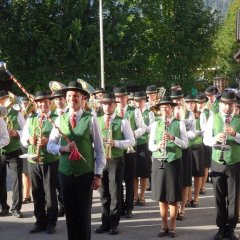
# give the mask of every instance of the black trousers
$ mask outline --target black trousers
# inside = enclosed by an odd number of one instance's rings
[[[6,183],[7,171],[7,167],[9,168],[9,172],[12,179],[12,189],[13,193],[12,198],[12,206],[11,210],[20,210],[22,206],[22,197],[23,199],[22,190],[22,175],[23,163],[21,158],[18,156],[22,154],[21,148],[15,151],[2,156],[2,160],[0,166],[0,205],[1,203],[3,209],[9,209],[9,207],[7,203],[7,190]]]
[[[58,214],[58,208],[56,192],[56,176],[58,172],[58,165],[57,161],[51,163],[41,164],[29,164],[29,171],[31,179],[32,189],[32,193],[34,204],[34,214],[36,218],[36,225],[43,226],[52,225],[56,225]]]
[[[122,188],[121,193],[122,199],[122,210],[123,212],[127,211],[131,211],[133,210],[134,194],[134,182],[136,167],[136,153],[124,153],[124,175],[123,179],[125,183],[126,192],[125,201],[124,200],[124,189],[122,184]]]
[[[229,165],[223,165],[219,164],[212,160],[211,168],[212,170],[211,174],[213,182],[214,191],[215,197],[216,211],[217,209],[216,223],[218,227],[223,228],[227,227],[233,229],[235,228],[237,223],[238,217],[238,202],[239,192],[240,170],[240,163]]]
[[[61,190],[59,178],[58,173],[56,175],[56,184],[57,196],[59,207],[63,207],[62,208],[64,207],[62,194],[62,190]],[[59,161],[57,161],[58,166],[57,167],[58,169],[59,163]]]
[[[101,183],[100,192],[101,196],[102,212],[102,224],[105,228],[114,227],[118,226],[120,220],[122,208],[121,207],[121,189],[123,174],[124,165],[124,161],[123,157],[120,157],[115,159],[111,160],[108,161],[103,171],[102,179]]]
[[[68,233],[68,240],[91,240],[91,217],[92,195],[92,191],[91,187],[94,176],[93,172],[89,173],[83,175],[78,177],[73,176],[67,176],[59,172],[59,176],[60,184],[62,190],[64,206],[65,210],[67,227]]]

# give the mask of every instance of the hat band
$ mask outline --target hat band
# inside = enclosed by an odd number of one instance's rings
[[[236,98],[232,99],[229,99],[221,97],[220,100],[226,102],[232,102],[236,101]]]

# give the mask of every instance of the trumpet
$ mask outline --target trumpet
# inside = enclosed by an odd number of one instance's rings
[[[11,120],[7,117],[6,119],[7,129],[9,130],[13,129],[13,121]]]
[[[223,131],[224,137],[222,143],[213,145],[213,148],[217,150],[218,150],[222,151],[220,153],[219,161],[222,162],[224,163],[222,164],[226,164],[225,160],[224,159],[224,153],[225,151],[229,151],[231,147],[229,146],[231,145],[227,145],[227,136],[226,127],[229,126],[230,120],[230,115],[227,115],[224,122]]]
[[[112,139],[112,131],[111,127],[110,127],[106,129],[107,131],[106,138],[104,139],[104,143],[105,151],[106,159],[109,160],[112,158],[112,150],[111,152],[112,148],[111,145],[109,143]]]
[[[38,162],[42,162],[42,159],[40,155],[41,151],[41,145],[39,145],[38,143],[35,145],[33,145],[33,153],[35,157],[33,159]],[[34,132],[34,138],[38,139],[37,140],[37,143],[42,137],[42,128],[40,126],[36,126],[38,127],[35,127]]]
[[[161,149],[161,156],[157,159],[161,162],[160,163],[159,169],[164,169],[164,162],[166,162],[168,158],[167,153],[168,155],[167,150],[167,140],[164,140],[164,143],[162,148]],[[167,119],[167,116],[165,116],[164,121],[164,130],[163,135],[168,131],[169,123]]]

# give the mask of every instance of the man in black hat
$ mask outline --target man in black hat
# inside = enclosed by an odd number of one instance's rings
[[[151,154],[148,148],[148,142],[149,136],[148,138],[151,128],[151,126],[155,120],[155,117],[153,112],[146,108],[146,94],[143,90],[139,92],[135,92],[134,94],[134,98],[135,106],[141,111],[146,129],[146,131],[141,137],[137,139],[137,152],[136,171],[134,183],[134,205],[144,206],[145,204],[145,193],[147,186],[148,182],[151,178]],[[138,196],[138,183],[140,179],[140,193]]]
[[[119,116],[128,120],[134,133],[135,140],[144,134],[146,130],[144,122],[142,116],[141,111],[138,109],[128,105],[128,98],[127,91],[125,87],[116,87],[114,91],[117,102],[117,107],[114,112]],[[136,151],[132,148],[128,148],[128,151],[125,151],[124,158],[125,162],[124,179],[126,190],[126,197],[124,202],[123,189],[122,192],[122,199],[123,215],[127,218],[131,218],[132,214],[134,199],[134,179],[136,167]]]
[[[219,98],[221,111],[209,117],[204,136],[204,142],[205,144],[213,147],[212,152],[211,174],[213,182],[217,215],[216,218],[216,223],[219,229],[214,238],[216,240],[221,240],[228,236],[230,240],[235,240],[239,239],[238,235],[235,231],[238,218],[238,200],[239,194],[240,172],[240,157],[239,159],[240,151],[240,116],[235,115],[234,111],[236,104],[236,97],[234,91],[224,91]]]
[[[108,231],[112,234],[118,234],[118,228],[119,222],[121,215],[121,186],[123,177],[124,163],[124,150],[134,145],[135,141],[133,133],[129,123],[126,119],[123,119],[115,114],[116,102],[114,94],[105,94],[102,99],[101,102],[103,106],[104,115],[98,118],[98,120],[103,139],[105,143],[105,152],[107,160],[107,164],[103,171],[102,181],[100,189],[102,209],[102,225],[95,230],[96,233],[102,233]]]
[[[9,215],[9,207],[7,203],[6,178],[6,168],[8,165],[13,182],[12,186],[13,192],[12,200],[13,200],[11,211],[13,216],[18,218],[22,218],[23,216],[22,212],[20,211],[22,206],[22,171],[23,165],[22,161],[19,157],[22,153],[20,139],[25,122],[25,120],[21,112],[16,110],[11,107],[13,100],[11,99],[6,91],[0,91],[0,106],[4,106],[8,105],[7,110],[6,122],[8,127],[8,130],[10,138],[10,143],[2,149],[2,153],[6,156],[5,161],[2,167],[1,175],[2,181],[0,181],[0,191],[2,210],[0,213],[0,216],[4,216]]]
[[[158,90],[156,86],[157,85],[149,85],[148,87],[147,85],[146,92],[148,100],[148,103],[147,106],[149,110],[151,106],[155,105],[158,99]]]
[[[58,209],[56,191],[56,182],[58,166],[58,159],[53,156],[52,154],[48,153],[46,148],[51,130],[53,126],[52,125],[48,118],[54,119],[58,116],[50,111],[51,104],[50,95],[45,91],[37,91],[34,100],[37,105],[38,113],[31,115],[27,120],[23,130],[21,141],[24,147],[28,147],[28,153],[29,171],[31,179],[33,202],[34,200],[34,214],[36,218],[36,222],[33,228],[30,232],[32,234],[45,230],[49,234],[54,233],[58,215]],[[30,157],[31,154],[36,155],[35,159]],[[45,209],[46,206],[47,212]]]
[[[88,112],[83,110],[82,101],[88,94],[77,81],[69,82],[68,87],[64,90],[66,93],[66,99],[69,111],[60,116],[56,119],[55,123],[62,133],[66,135],[69,139],[64,138],[60,133],[58,129],[54,128],[51,133],[48,145],[48,151],[54,154],[60,154],[59,169],[59,176],[63,197],[67,226],[69,240],[78,240],[76,239],[90,240],[91,236],[91,217],[92,195],[92,190],[96,190],[99,189],[102,172],[106,162],[104,152],[102,139],[97,121],[97,119]]]
[[[218,92],[218,90],[214,85],[213,87],[212,85],[208,87],[205,91],[205,93],[208,99],[207,106],[210,111],[211,109],[210,114],[213,114],[218,113],[219,109],[219,101],[217,100],[217,96],[216,96]]]

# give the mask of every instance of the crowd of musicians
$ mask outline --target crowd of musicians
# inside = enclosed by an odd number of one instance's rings
[[[240,101],[234,91],[228,90],[219,93],[215,86],[210,86],[203,92],[196,96],[184,94],[180,84],[172,84],[168,96],[159,96],[157,87],[153,85],[148,86],[145,91],[139,91],[129,96],[126,87],[117,87],[109,94],[101,88],[90,94],[78,81],[70,81],[67,87],[54,91],[37,91],[34,96],[35,107],[26,113],[29,102],[27,98],[22,97],[20,109],[8,104],[10,100],[9,92],[0,91],[0,106],[3,113],[0,119],[0,200],[1,208],[0,217],[12,215],[18,218],[25,217],[21,211],[22,204],[27,204],[33,200],[35,223],[29,234],[44,232],[54,234],[58,217],[65,215],[69,240],[91,240],[91,221],[92,191],[99,189],[101,205],[101,225],[95,229],[95,235],[107,232],[113,235],[118,234],[120,218],[134,218],[133,211],[135,205],[146,206],[145,191],[150,187],[152,200],[159,202],[159,208],[162,221],[158,236],[176,238],[176,223],[188,217],[185,211],[187,207],[197,208],[199,204],[199,194],[206,194],[205,185],[210,176],[213,184],[216,209],[216,223],[218,231],[213,238],[219,240],[227,237],[232,240],[240,239],[235,231],[239,217],[240,159]],[[12,179],[12,207],[8,206],[6,185],[7,167]]]

